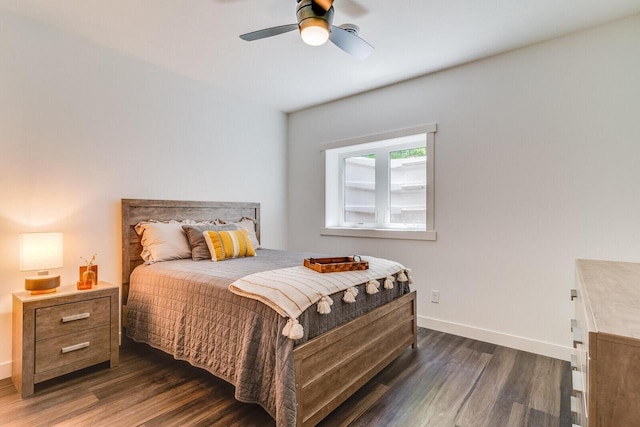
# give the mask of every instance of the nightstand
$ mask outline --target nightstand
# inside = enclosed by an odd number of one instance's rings
[[[35,384],[102,362],[110,361],[110,367],[116,367],[119,362],[118,314],[119,310],[119,286],[100,281],[98,285],[89,290],[77,290],[76,285],[62,286],[53,294],[31,295],[27,291],[13,293],[13,336],[12,359],[12,380],[22,398],[33,395]]]

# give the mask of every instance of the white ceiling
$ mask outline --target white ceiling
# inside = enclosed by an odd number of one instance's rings
[[[517,48],[635,14],[640,12],[640,0],[335,0],[335,24],[354,23],[361,27],[360,35],[377,49],[364,61],[355,60],[330,43],[319,47],[304,45],[296,32],[251,42],[241,41],[239,34],[277,25],[295,23],[296,0],[0,0],[0,9],[53,26],[97,44],[208,84],[228,93],[287,112],[293,111]]]

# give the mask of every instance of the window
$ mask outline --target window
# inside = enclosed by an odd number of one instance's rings
[[[419,127],[326,144],[322,147],[325,153],[325,225],[322,234],[331,235],[435,240],[433,207],[434,193],[433,184],[435,123]]]

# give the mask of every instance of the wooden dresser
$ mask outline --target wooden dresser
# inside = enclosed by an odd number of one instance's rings
[[[111,368],[119,364],[119,339],[118,334],[119,286],[100,281],[98,285],[89,290],[78,291],[75,285],[59,287],[56,293],[37,295],[31,295],[27,292],[13,292],[13,322],[12,379],[20,395],[24,397],[34,394],[34,384],[108,360]]]
[[[576,289],[572,289],[571,298],[575,304],[575,318],[572,323],[574,353],[572,359],[573,398],[571,403],[576,425],[595,427],[620,427],[640,425],[640,264],[632,263],[585,260],[577,260],[576,265]]]

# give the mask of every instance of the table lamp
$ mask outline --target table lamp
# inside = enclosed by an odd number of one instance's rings
[[[48,269],[63,268],[63,233],[26,233],[20,235],[20,271],[38,271],[36,276],[27,277],[25,280],[25,289],[31,292],[32,295],[53,292],[60,286],[60,275],[49,275]]]

